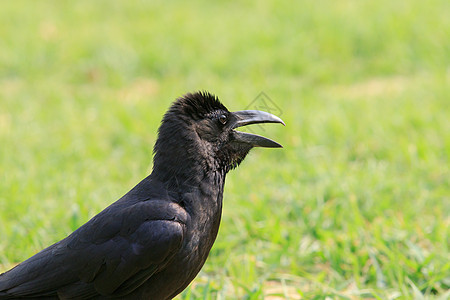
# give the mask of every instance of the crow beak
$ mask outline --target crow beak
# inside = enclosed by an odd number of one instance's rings
[[[272,114],[263,111],[253,110],[245,110],[243,111],[238,111],[232,113],[236,119],[233,125],[233,129],[243,126],[252,124],[265,123],[278,123],[285,124],[280,118]],[[249,144],[255,147],[282,148],[282,145],[270,139],[254,134],[236,131],[233,131],[234,137],[236,141]]]

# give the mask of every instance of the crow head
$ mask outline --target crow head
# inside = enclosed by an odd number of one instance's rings
[[[219,101],[217,97],[207,92],[188,93],[175,101],[163,118],[159,131],[159,135],[154,150],[155,155],[154,168],[162,166],[166,169],[175,166],[194,167],[200,165],[204,171],[211,170],[225,173],[239,165],[252,147],[262,147],[277,148],[282,146],[276,142],[258,135],[236,131],[237,127],[259,123],[279,123],[284,124],[281,119],[269,113],[255,110],[248,110],[231,112]],[[163,162],[163,158],[170,157],[173,161],[169,163],[168,161]],[[178,173],[182,170],[170,170]]]

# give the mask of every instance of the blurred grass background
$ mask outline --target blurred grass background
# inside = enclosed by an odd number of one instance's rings
[[[0,267],[1,272],[69,234],[140,181],[151,171],[151,153],[160,119],[172,100],[186,92],[205,89],[217,94],[230,110],[245,109],[263,91],[279,108],[287,127],[271,125],[253,129],[284,144],[284,150],[254,149],[242,166],[227,177],[223,218],[219,236],[201,273],[179,299],[448,299],[450,278],[449,234],[450,214],[449,158],[450,146],[450,2],[445,0],[419,1],[340,1],[320,0],[316,1],[214,1],[5,1],[0,4]]]

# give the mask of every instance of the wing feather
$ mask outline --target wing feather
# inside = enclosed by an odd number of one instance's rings
[[[167,263],[180,248],[183,241],[185,226],[188,217],[185,211],[178,205],[170,202],[158,200],[150,200],[136,203],[128,207],[121,206],[119,210],[112,205],[96,216],[65,239],[47,248],[0,276],[0,299],[4,294],[19,296],[58,295],[64,298],[89,298],[95,295],[126,294],[136,289],[155,273],[163,269]]]

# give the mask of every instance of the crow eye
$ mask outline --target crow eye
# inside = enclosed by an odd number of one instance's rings
[[[227,122],[227,116],[224,114],[223,114],[219,116],[219,120],[221,124],[225,125]]]

